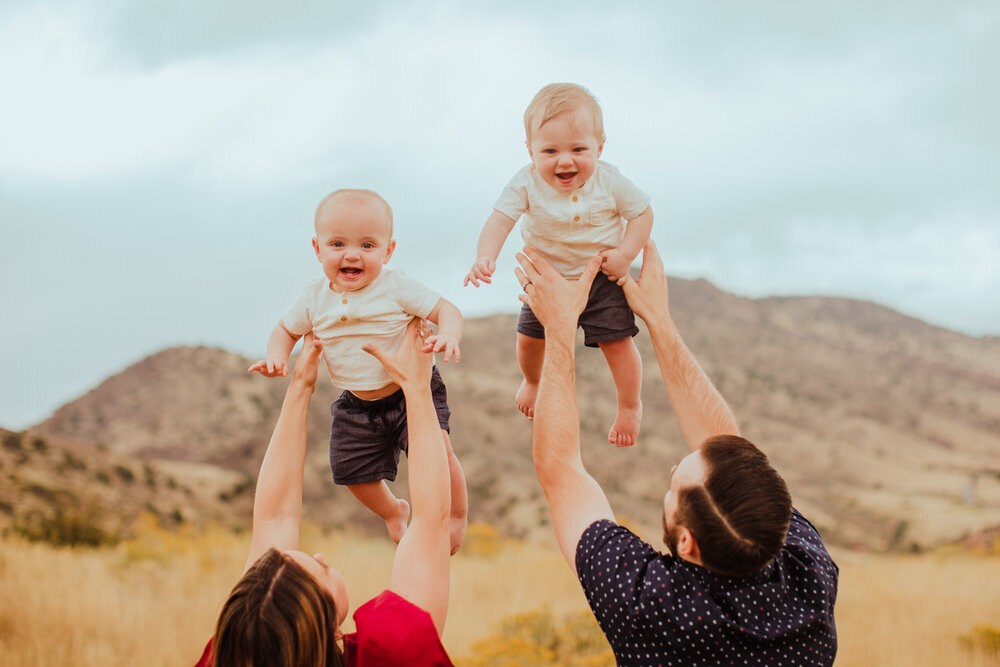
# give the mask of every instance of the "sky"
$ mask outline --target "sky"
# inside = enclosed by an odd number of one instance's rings
[[[314,208],[322,197],[341,186],[374,188],[394,207],[397,248],[390,262],[457,304],[468,317],[518,310],[513,254],[521,246],[516,228],[499,258],[497,280],[487,288],[462,287],[481,227],[507,180],[528,161],[521,114],[535,92],[550,81],[572,81],[589,87],[603,106],[607,138],[603,158],[652,196],[653,234],[670,275],[707,279],[723,290],[748,296],[819,294],[864,299],[969,335],[1000,336],[1000,4],[990,0],[845,0],[823,3],[783,0],[680,2],[366,2],[230,0],[5,0],[0,13],[0,427],[24,429],[147,355],[175,345],[213,345],[254,357],[263,355],[269,331],[304,283],[321,271],[310,246]]]

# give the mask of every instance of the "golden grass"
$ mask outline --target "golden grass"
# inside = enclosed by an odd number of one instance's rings
[[[219,606],[241,570],[248,545],[246,538],[221,529],[169,533],[147,525],[139,527],[138,537],[111,549],[59,549],[9,538],[0,540],[0,663],[7,667],[149,665],[192,665],[211,633]],[[917,556],[892,556],[835,552],[842,571],[837,614],[840,648],[837,666],[885,666],[998,665],[998,657],[966,652],[958,640],[979,625],[1000,626],[1000,557],[954,552]],[[543,608],[560,620],[587,608],[583,595],[553,542],[538,545],[496,541],[487,549],[460,553],[453,561],[451,605],[444,642],[456,660],[471,654],[474,641],[493,635],[504,618]],[[307,551],[322,551],[347,580],[352,608],[386,587],[393,550],[390,541],[306,531],[302,541]]]
[[[869,555],[846,552],[833,553],[841,569],[839,596],[836,611],[840,648],[837,667],[867,667],[958,666],[975,667],[1000,665],[1000,655],[990,656],[961,649],[958,637],[971,633],[977,624],[1000,628],[1000,555],[975,555],[955,550],[918,556]]]

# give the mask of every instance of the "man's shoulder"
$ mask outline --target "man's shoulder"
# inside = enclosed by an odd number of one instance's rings
[[[831,580],[831,585],[836,586],[836,580],[839,569],[827,549],[817,528],[797,510],[793,508],[789,529],[785,544],[782,550],[786,558],[799,562],[806,566],[804,570]]]
[[[793,508],[786,540],[786,544],[795,544],[805,546],[811,548],[820,548],[825,552],[826,548],[818,529],[798,510]]]
[[[651,560],[664,559],[673,560],[657,552],[653,547],[627,528],[608,519],[601,519],[590,524],[581,536],[576,549],[576,563],[579,576],[583,581],[585,572],[603,576],[602,564],[607,564],[624,559],[637,566],[644,569]]]

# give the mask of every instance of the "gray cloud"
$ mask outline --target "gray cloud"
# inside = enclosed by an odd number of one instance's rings
[[[708,278],[727,289],[750,295],[819,293],[871,299],[963,331],[1000,334],[996,310],[985,307],[1000,289],[999,191],[1000,157],[998,80],[1000,7],[990,2],[686,3],[574,3],[573,9],[539,3],[297,3],[293,9],[260,3],[118,2],[5,4],[0,10],[0,31],[20,16],[20,54],[7,50],[0,72],[11,93],[0,113],[5,150],[0,157],[0,310],[16,320],[0,358],[0,426],[22,426],[132,361],[172,343],[210,343],[253,354],[300,283],[317,270],[308,245],[313,207],[326,192],[343,184],[375,187],[396,209],[398,248],[392,264],[417,276],[474,315],[518,308],[512,270],[517,231],[501,255],[500,283],[480,291],[459,288],[483,221],[505,180],[527,160],[519,117],[536,88],[551,80],[579,80],[597,93],[604,107],[609,137],[605,157],[653,196],[657,238],[671,272]]]

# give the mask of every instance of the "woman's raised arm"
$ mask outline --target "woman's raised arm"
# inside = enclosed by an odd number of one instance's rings
[[[439,635],[443,632],[448,608],[450,551],[449,524],[451,500],[447,453],[433,403],[430,384],[433,355],[421,352],[423,338],[426,334],[425,324],[415,319],[409,326],[403,341],[395,354],[387,355],[376,346],[368,345],[364,349],[378,358],[404,393],[407,413],[409,486],[412,511],[410,524],[396,550],[390,581],[390,590],[430,613]]]
[[[254,503],[251,545],[244,572],[271,547],[281,550],[299,548],[299,528],[302,505],[302,484],[307,441],[308,407],[316,385],[318,363],[322,352],[322,346],[311,334],[306,336],[282,405],[279,417],[262,462],[258,477]]]

